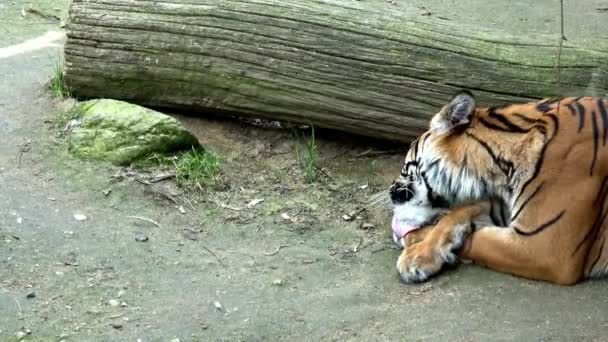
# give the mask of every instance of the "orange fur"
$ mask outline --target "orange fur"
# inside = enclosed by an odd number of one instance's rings
[[[420,139],[423,143],[415,144],[418,156],[433,153],[444,163],[437,173],[465,169],[487,188],[485,195],[464,199],[455,194],[450,203],[457,205],[473,200],[484,200],[484,196],[496,196],[503,200],[511,214],[508,227],[484,226],[467,235],[460,256],[499,271],[524,277],[567,285],[574,284],[585,278],[608,274],[608,223],[606,219],[608,215],[608,118],[606,114],[608,103],[604,100],[584,97],[556,100],[548,99],[536,102],[487,108],[474,108],[465,123],[453,119],[455,108],[449,103],[434,118],[433,123],[444,123],[440,128],[427,131]],[[488,215],[487,206],[477,203],[459,208],[448,213],[423,240],[404,251],[397,265],[400,274],[423,270],[433,273],[438,271],[436,258],[429,257],[446,243],[456,227],[469,224],[480,215]],[[455,126],[449,124],[450,117]]]

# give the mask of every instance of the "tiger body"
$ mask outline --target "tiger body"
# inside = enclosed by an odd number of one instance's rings
[[[441,202],[453,209],[438,222],[433,233],[437,238],[424,240],[405,249],[396,266],[405,281],[420,281],[437,272],[439,264],[448,263],[450,258],[438,258],[447,248],[461,257],[500,271],[528,278],[572,285],[585,278],[605,275],[608,271],[608,231],[607,227],[608,159],[608,104],[606,100],[586,97],[555,99],[485,108],[478,108],[472,95],[461,91],[431,121],[430,129],[413,142],[407,154],[401,176],[390,189],[395,211],[395,217],[406,223],[410,214],[424,210],[430,213],[434,203]],[[492,224],[472,227],[471,223],[480,217],[489,217]],[[487,203],[492,198],[501,202],[498,215],[494,206]],[[427,263],[425,258],[434,258],[434,265]],[[497,225],[496,216],[503,217]]]

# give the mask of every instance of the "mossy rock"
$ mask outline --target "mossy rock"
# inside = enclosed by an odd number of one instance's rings
[[[76,121],[68,138],[68,148],[70,153],[78,157],[86,159],[106,160],[118,165],[126,165],[154,153],[164,153],[200,147],[198,140],[175,119],[159,112],[136,105],[120,101],[107,99],[85,101],[78,105]]]

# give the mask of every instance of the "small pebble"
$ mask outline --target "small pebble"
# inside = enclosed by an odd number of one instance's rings
[[[22,220],[23,221],[21,217],[18,217],[16,220],[18,224],[22,224]]]
[[[83,214],[74,214],[73,217],[78,221],[82,221],[87,220],[87,216]]]
[[[361,225],[361,229],[367,230],[375,228],[374,227],[374,225],[370,223],[366,222]]]
[[[129,305],[125,302],[121,302],[120,305],[122,307],[126,307]]]
[[[280,286],[283,285],[283,281],[280,279],[274,279],[272,282],[272,284],[276,286]]]
[[[112,323],[112,328],[119,330],[122,329],[123,325],[120,323]]]
[[[220,302],[218,301],[214,301],[213,304],[216,309],[220,311],[224,310],[223,309],[223,308]]]
[[[109,305],[114,307],[118,307],[120,303],[119,302],[118,300],[114,299],[110,299],[108,302]]]
[[[181,214],[185,214],[186,212],[184,208],[182,208],[184,207],[180,205],[178,208],[178,210]]]
[[[22,331],[19,331],[15,334],[18,339],[21,340],[27,336],[27,334],[26,333]]]
[[[135,241],[140,242],[146,242],[150,239],[145,235],[138,235],[135,237]]]
[[[27,294],[26,297],[27,298],[32,299],[30,298],[35,298],[36,296],[35,292],[31,292]]]

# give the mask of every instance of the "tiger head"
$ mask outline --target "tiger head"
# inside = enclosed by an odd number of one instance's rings
[[[389,190],[393,208],[393,238],[397,241],[411,231],[434,222],[439,215],[453,205],[494,197],[508,201],[517,171],[510,160],[521,142],[516,140],[509,134],[507,125],[499,126],[506,129],[500,131],[493,127],[488,127],[488,116],[497,116],[491,120],[500,122],[502,114],[496,114],[504,107],[477,108],[473,95],[467,91],[462,91],[454,95],[451,99],[431,120],[429,129],[410,144],[400,176],[391,186]]]

